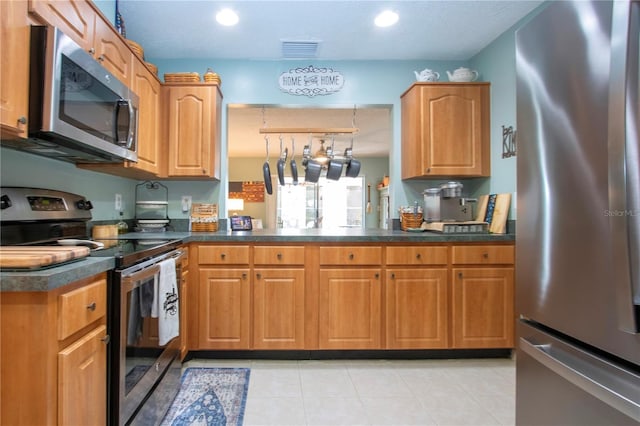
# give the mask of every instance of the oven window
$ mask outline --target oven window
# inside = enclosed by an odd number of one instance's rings
[[[68,123],[97,137],[112,143],[116,143],[116,133],[126,133],[128,126],[128,121],[118,116],[126,113],[125,108],[121,108],[119,113],[116,107],[117,103],[121,98],[106,86],[94,78],[86,71],[66,56],[62,55],[61,72],[59,118]],[[115,123],[119,123],[124,129],[115,129]]]
[[[159,346],[158,329],[158,318],[151,317],[154,298],[154,287],[155,277],[151,277],[142,283],[127,294],[127,303],[126,307],[127,319],[125,362],[125,395],[129,393],[153,365],[163,351],[163,347]]]

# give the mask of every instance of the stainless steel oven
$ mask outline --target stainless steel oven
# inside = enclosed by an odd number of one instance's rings
[[[179,317],[180,294],[178,280],[174,279],[170,285],[164,302],[156,300],[159,293],[158,284],[161,265],[169,259],[175,263],[175,277],[181,277],[180,265],[184,252],[178,248],[179,241],[171,241],[156,245],[151,241],[152,250],[162,252],[130,264],[122,264],[113,271],[110,306],[111,357],[110,362],[110,423],[116,425],[132,424],[153,425],[161,421],[179,389],[181,371],[179,326],[177,335],[169,340],[162,336],[162,321],[171,316]],[[160,305],[159,312],[153,313],[154,304]]]

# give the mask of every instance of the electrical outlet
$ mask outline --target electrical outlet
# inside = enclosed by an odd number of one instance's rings
[[[117,211],[121,211],[122,209],[122,195],[116,193],[115,196],[115,210]]]
[[[189,212],[191,208],[192,200],[192,196],[188,195],[184,195],[186,196],[182,196],[181,204],[182,208],[182,212]]]

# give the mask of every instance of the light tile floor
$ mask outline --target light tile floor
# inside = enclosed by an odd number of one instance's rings
[[[511,359],[433,360],[311,360],[289,361],[267,360],[211,360],[195,359],[186,363],[184,367],[243,367],[251,369],[249,389],[243,425],[327,425],[446,425],[454,426],[513,425],[515,421],[515,361]]]

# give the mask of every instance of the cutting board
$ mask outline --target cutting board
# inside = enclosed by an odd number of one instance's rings
[[[478,199],[476,221],[484,221],[489,223],[489,232],[502,234],[506,233],[506,224],[510,206],[511,198],[511,193],[503,193],[501,194],[481,195]]]
[[[50,266],[83,258],[88,256],[90,252],[90,248],[83,246],[73,246],[69,247],[53,246],[2,246],[0,249],[0,268],[11,269],[35,269]]]

